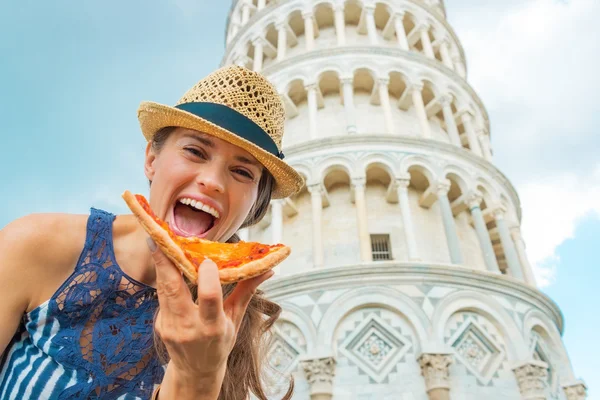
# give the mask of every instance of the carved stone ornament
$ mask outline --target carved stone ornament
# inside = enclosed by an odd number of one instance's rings
[[[587,388],[584,383],[580,382],[572,385],[564,386],[563,389],[565,393],[567,400],[585,400],[587,397]]]
[[[452,356],[448,354],[431,354],[423,353],[418,360],[421,368],[421,372],[425,379],[427,391],[440,388],[449,388],[449,367],[452,363]]]
[[[531,361],[523,364],[513,369],[523,399],[528,400],[538,400],[546,399],[545,392],[548,374],[546,362]]]
[[[336,360],[332,357],[327,357],[325,358],[320,358],[307,360],[303,360],[301,363],[307,380],[311,385],[317,383],[332,383],[335,373]]]

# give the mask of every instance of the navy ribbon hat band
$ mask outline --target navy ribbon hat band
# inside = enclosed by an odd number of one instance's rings
[[[274,141],[262,128],[249,118],[233,109],[224,105],[207,102],[194,102],[190,103],[186,103],[175,106],[175,108],[191,113],[219,126],[251,142],[277,157],[283,160],[284,156],[283,153],[279,151]]]

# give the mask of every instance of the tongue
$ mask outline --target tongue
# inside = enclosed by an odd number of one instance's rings
[[[184,233],[193,236],[200,236],[208,230],[213,221],[213,217],[209,214],[203,211],[195,210],[188,206],[179,203],[175,206],[174,213],[174,222],[178,229]]]

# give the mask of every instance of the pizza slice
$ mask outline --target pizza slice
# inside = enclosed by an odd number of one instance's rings
[[[290,248],[282,244],[269,245],[253,242],[225,243],[215,242],[195,237],[185,237],[176,235],[170,228],[168,224],[157,217],[153,212],[144,196],[126,191],[121,195],[131,210],[143,227],[165,254],[185,275],[192,283],[197,281],[199,265],[205,258],[209,258],[217,264],[221,283],[226,284],[248,279],[266,272],[274,267],[290,255]]]

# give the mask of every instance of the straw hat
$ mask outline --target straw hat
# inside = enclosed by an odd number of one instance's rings
[[[299,191],[303,184],[303,179],[293,168],[283,161],[284,156],[281,150],[281,143],[284,130],[285,111],[278,92],[266,78],[255,72],[239,66],[232,65],[221,68],[201,80],[186,93],[174,107],[151,102],[143,102],[138,109],[138,117],[142,132],[149,142],[158,130],[170,126],[182,127],[203,132],[227,141],[248,151],[274,176],[276,182],[272,197],[277,199],[287,197]]]

